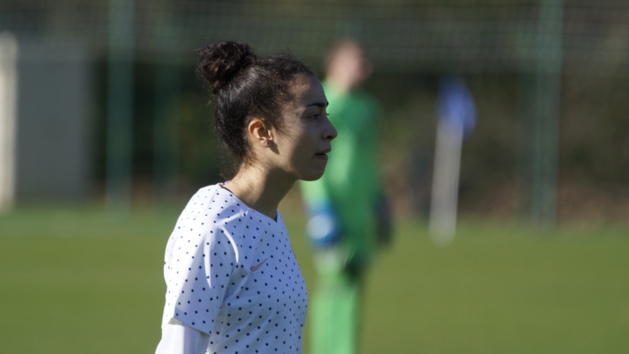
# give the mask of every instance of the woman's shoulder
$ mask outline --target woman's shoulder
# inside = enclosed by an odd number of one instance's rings
[[[226,237],[231,240],[239,239],[249,220],[249,208],[218,184],[200,188],[190,199],[178,218],[177,223],[171,237],[178,242],[206,243],[211,244],[222,241]]]
[[[215,184],[200,188],[190,199],[183,213],[196,214],[201,218],[214,220],[216,224],[218,220],[231,220],[235,217],[247,215],[249,212],[249,208],[228,190],[224,188],[221,184]]]
[[[249,207],[230,191],[221,184],[216,184],[201,188],[195,193],[184,210],[183,214],[204,220],[214,226],[230,225],[229,229],[234,231],[240,227],[244,229],[248,226],[256,230],[264,229],[269,230],[282,229],[284,224],[281,216],[278,211],[277,220],[274,220],[263,214]]]

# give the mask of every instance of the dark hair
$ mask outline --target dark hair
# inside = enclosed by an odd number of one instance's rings
[[[293,98],[289,90],[297,75],[314,74],[307,66],[288,55],[283,55],[265,58],[257,57],[247,43],[220,42],[207,45],[197,50],[198,58],[197,75],[204,80],[209,92],[209,103],[215,104],[215,126],[223,143],[236,158],[237,167],[249,157],[249,147],[245,138],[245,128],[252,117],[260,117],[271,126],[280,129],[282,123],[280,119],[282,107]]]

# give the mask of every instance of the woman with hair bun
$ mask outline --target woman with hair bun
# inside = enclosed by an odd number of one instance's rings
[[[167,288],[162,324],[162,337],[155,353],[301,353],[302,334],[307,308],[307,292],[299,266],[295,258],[278,205],[297,180],[317,180],[323,174],[331,147],[330,142],[338,134],[326,115],[327,100],[320,83],[308,67],[291,57],[279,56],[265,58],[256,56],[246,43],[221,42],[205,46],[198,51],[199,59],[197,72],[209,89],[209,101],[214,104],[216,128],[223,143],[236,159],[233,171],[225,182],[201,188],[190,200],[180,216],[166,246],[164,272]]]

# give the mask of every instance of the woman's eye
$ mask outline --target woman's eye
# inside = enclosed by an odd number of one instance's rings
[[[322,113],[316,113],[309,116],[308,117],[308,118],[313,119],[319,119],[323,117],[329,117],[329,113],[325,112],[320,112]]]

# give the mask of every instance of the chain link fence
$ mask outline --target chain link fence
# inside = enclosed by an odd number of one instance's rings
[[[131,1],[5,0],[0,5],[0,31],[12,32],[20,42],[41,43],[56,46],[78,43],[88,48],[96,73],[95,85],[105,86],[113,80],[107,75],[113,51],[125,53],[132,66],[133,103],[131,109],[133,162],[132,175],[137,176],[167,175],[195,175],[198,184],[217,170],[198,166],[216,164],[218,159],[202,141],[210,134],[210,123],[192,123],[210,112],[202,106],[201,90],[193,76],[194,49],[207,42],[229,39],[248,42],[264,54],[288,49],[320,71],[325,48],[341,36],[351,36],[365,43],[377,70],[369,87],[382,96],[388,128],[383,132],[384,164],[397,194],[415,199],[401,203],[421,210],[430,181],[414,170],[430,169],[434,128],[434,105],[438,76],[452,72],[465,76],[479,105],[479,124],[474,135],[466,142],[461,180],[462,208],[485,213],[515,212],[529,207],[542,195],[556,195],[558,199],[539,202],[563,215],[578,216],[580,212],[569,212],[577,201],[601,195],[605,203],[591,207],[602,216],[612,214],[622,217],[627,210],[626,181],[629,177],[629,156],[627,102],[629,74],[629,2],[621,0],[457,0],[321,1],[291,0],[261,1],[139,0]],[[94,179],[107,179],[106,118],[108,90],[95,88]],[[166,158],[163,141],[178,153]],[[170,130],[158,132],[159,125]]]

